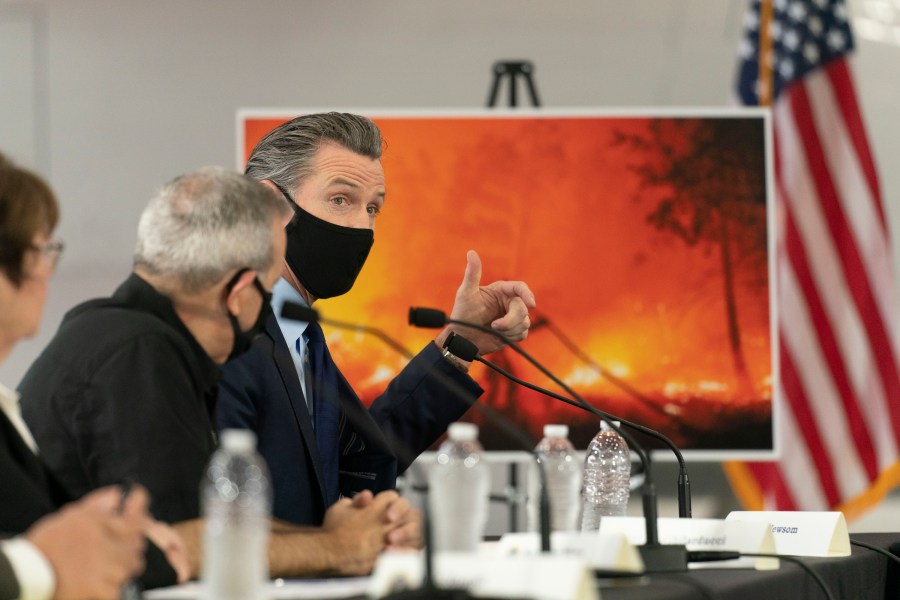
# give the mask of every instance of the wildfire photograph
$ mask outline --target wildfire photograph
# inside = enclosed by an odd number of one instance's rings
[[[438,333],[407,325],[409,307],[434,307],[449,313],[466,265],[466,251],[477,250],[483,264],[482,285],[497,280],[524,280],[537,297],[531,330],[520,346],[597,408],[663,432],[682,448],[720,456],[726,453],[771,453],[773,441],[772,334],[770,308],[770,262],[766,140],[767,123],[761,112],[705,115],[517,115],[513,114],[372,116],[383,133],[387,200],[375,223],[375,244],[353,290],[341,297],[314,304],[323,317],[375,327],[416,353]],[[566,423],[575,446],[583,449],[600,427],[595,416],[506,380],[476,362],[469,372],[486,391],[479,401],[501,413],[538,441],[545,423]],[[369,404],[408,360],[375,336],[323,325],[334,359],[365,403]],[[520,378],[558,393],[566,393],[508,347],[485,357]],[[239,121],[239,152],[245,157],[264,132],[295,115],[255,116],[249,111]],[[474,409],[464,417],[480,425],[482,443],[490,450],[521,450]]]

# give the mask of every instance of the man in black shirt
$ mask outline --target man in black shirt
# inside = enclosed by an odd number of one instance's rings
[[[133,273],[110,298],[90,301],[69,311],[54,338],[28,372],[20,386],[23,410],[47,464],[71,494],[79,496],[94,488],[128,479],[140,481],[154,497],[151,512],[159,519],[175,524],[186,540],[196,574],[199,569],[200,522],[199,486],[206,463],[216,446],[214,412],[219,365],[245,352],[269,314],[269,291],[279,274],[285,249],[285,204],[269,190],[246,177],[210,167],[184,176],[163,187],[146,208],[140,220]],[[418,519],[407,503],[392,492],[340,501],[329,509],[322,528],[302,531],[288,526],[277,526],[271,541],[269,562],[273,576],[290,576],[332,572],[355,574],[369,571],[388,534],[398,528],[409,545],[418,544]]]

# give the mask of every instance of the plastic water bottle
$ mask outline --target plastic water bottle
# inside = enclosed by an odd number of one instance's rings
[[[267,469],[263,460],[256,451],[256,435],[250,430],[226,430],[221,433],[219,449],[211,459],[201,486],[201,500],[205,523],[203,545],[202,600],[263,600],[268,576],[267,546],[269,535],[272,497]]]
[[[583,508],[581,530],[586,531],[599,530],[601,516],[624,516],[628,501],[630,490],[629,485],[631,464],[629,449],[624,439],[605,422],[601,422],[601,430],[589,444],[585,458],[583,478]]]
[[[490,485],[490,473],[483,455],[483,449],[477,439],[478,426],[468,423],[453,423],[448,429],[448,438],[440,447],[437,453],[437,460],[429,475],[429,494],[428,499],[431,512],[434,549],[441,551],[477,551],[487,522]]]
[[[581,482],[581,466],[575,455],[575,450],[568,438],[568,426],[564,425],[549,424],[544,426],[543,432],[544,436],[535,449],[545,473],[551,512],[550,517],[551,531],[570,531],[577,530]],[[528,522],[530,531],[539,531],[540,515],[540,494],[541,476],[535,463],[529,477],[528,508]]]

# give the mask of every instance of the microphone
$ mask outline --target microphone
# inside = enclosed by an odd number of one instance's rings
[[[493,329],[476,324],[446,318],[445,313],[436,309],[424,308],[411,308],[409,312],[409,321],[412,325],[439,328],[449,323],[472,328],[493,335],[507,344],[569,393],[582,409],[586,410],[606,421],[614,431],[622,435],[638,455],[644,468],[645,478],[643,486],[643,510],[645,519],[646,543],[639,548],[645,565],[646,572],[664,572],[687,570],[687,551],[684,545],[660,545],[658,538],[657,513],[657,499],[650,461],[643,447],[638,444],[634,438],[615,423],[616,419],[592,406],[510,339]]]
[[[282,306],[280,315],[284,318],[298,321],[311,322],[316,321],[340,328],[372,335],[376,337],[393,349],[408,359],[413,359],[413,353],[379,329],[361,324],[344,322],[332,319],[321,317],[315,309],[298,303],[287,301]]]
[[[315,322],[319,320],[318,312],[312,308],[298,303],[287,301],[282,306],[280,316],[286,319],[307,322]]]
[[[431,599],[448,598],[459,600],[468,597],[464,591],[453,589],[443,590],[438,588],[434,582],[433,558],[434,554],[430,512],[427,499],[423,504],[423,526],[425,565],[422,590],[392,594],[392,598],[400,599],[427,598]],[[376,337],[407,358],[413,358],[413,354],[398,342],[378,328],[321,317],[315,309],[293,302],[284,302],[280,313],[283,318],[308,322],[316,321],[337,327],[370,334]],[[537,459],[532,442],[500,414],[486,406],[478,404],[464,388],[440,371],[432,370],[429,375],[436,378],[444,388],[471,406],[475,407],[502,429],[518,441]],[[543,465],[537,460],[541,480],[540,513],[540,532],[542,552],[550,552],[550,518],[549,497]],[[415,474],[416,478],[423,484],[428,483],[415,463],[415,458],[401,439],[391,439],[391,446]],[[461,336],[454,336],[457,340],[455,356],[470,363],[477,353],[477,347]],[[347,415],[354,427],[364,431],[372,426],[368,423],[360,423],[359,415]]]

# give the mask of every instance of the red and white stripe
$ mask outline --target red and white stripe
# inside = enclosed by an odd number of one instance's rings
[[[776,197],[780,205],[776,259],[779,325],[780,387],[784,401],[778,431],[783,456],[778,463],[747,465],[762,493],[767,508],[783,510],[826,510],[852,502],[867,492],[883,470],[898,463],[900,427],[900,306],[891,261],[887,227],[875,172],[846,59],[836,59],[782,91],[773,108],[775,144]]]

